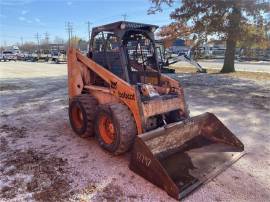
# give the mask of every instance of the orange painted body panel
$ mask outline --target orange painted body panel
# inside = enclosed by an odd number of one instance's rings
[[[108,85],[108,89],[110,93],[113,97],[117,97],[117,98],[128,106],[132,113],[134,117],[136,123],[138,134],[140,134],[143,132],[142,123],[140,112],[138,104],[138,100],[135,87],[118,77],[103,67],[92,60],[88,58],[82,54],[74,48],[70,48],[68,52],[68,90],[70,98],[75,96],[81,94],[83,87],[82,72],[80,68],[77,68],[82,64],[94,72],[104,80]],[[103,89],[96,89],[98,90],[91,89],[91,91],[95,91],[94,94],[98,94]],[[107,92],[102,92],[105,93]]]
[[[85,56],[74,48],[70,48],[68,52],[68,90],[70,98],[81,94],[83,89],[89,90],[87,91],[96,98],[100,104],[123,102],[131,111],[135,120],[138,134],[145,132],[144,129],[145,119],[157,114],[168,112],[175,109],[180,109],[184,116],[188,114],[185,102],[183,90],[178,81],[175,80],[165,75],[160,75],[160,86],[154,86],[155,90],[162,95],[163,94],[168,94],[169,91],[173,91],[178,95],[178,99],[159,101],[153,101],[139,104],[140,102],[140,96],[136,88],[94,61]],[[105,86],[100,86],[96,84],[92,85],[90,76],[91,72],[97,75],[105,82]]]

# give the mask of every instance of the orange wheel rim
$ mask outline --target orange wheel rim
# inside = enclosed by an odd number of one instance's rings
[[[83,124],[83,117],[82,112],[78,106],[76,106],[72,108],[72,112],[70,113],[72,113],[72,117],[74,125],[76,128],[82,128]]]
[[[115,128],[113,123],[110,117],[104,115],[100,118],[99,125],[99,131],[102,138],[106,144],[112,144],[115,138],[116,134]]]

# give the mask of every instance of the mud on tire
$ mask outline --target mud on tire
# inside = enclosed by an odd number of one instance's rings
[[[97,113],[95,125],[95,130],[97,139],[100,146],[114,155],[118,155],[124,153],[130,149],[134,142],[137,132],[136,125],[132,114],[128,107],[123,104],[119,103],[113,104],[100,105]],[[102,127],[104,127],[104,123],[102,120],[106,117],[110,119],[113,125],[115,133],[113,138],[112,138],[111,142],[106,141],[102,135]]]
[[[69,103],[69,117],[71,126],[74,132],[81,137],[86,137],[95,135],[94,134],[94,120],[96,113],[96,111],[98,104],[97,100],[92,96],[88,94],[82,94],[72,98]]]

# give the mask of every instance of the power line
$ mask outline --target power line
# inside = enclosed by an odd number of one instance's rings
[[[37,33],[36,32],[35,37],[37,41],[37,48],[39,52],[40,37],[39,33]]]
[[[87,28],[92,27],[94,23],[96,25],[98,21],[99,22],[98,24],[102,24],[104,20],[108,20],[112,21],[112,18],[117,19],[115,18],[119,19],[120,17],[125,21],[128,19],[132,18],[132,20],[137,19],[139,15],[137,14],[144,12],[145,9],[140,9],[127,13],[130,15],[128,15],[125,13],[121,15],[121,14],[114,15],[108,16],[103,17],[105,18],[98,18],[96,22],[95,20],[95,23],[90,22],[89,27]],[[28,28],[29,29],[35,28],[37,31],[37,29],[41,29],[44,27],[43,26],[35,24],[27,24],[19,25],[3,24],[2,22],[2,26],[6,27],[14,27],[23,26],[24,29]],[[68,33],[69,37],[69,42],[72,37],[73,33],[73,27],[72,23],[68,22],[66,22],[65,28]],[[46,25],[46,30],[52,30],[56,31],[54,30],[59,27],[56,26],[51,25],[47,26]],[[16,36],[9,36],[11,35],[5,36],[3,37],[3,34],[2,37],[4,38],[10,38],[20,40],[20,37]],[[163,21],[154,21],[155,23],[164,24],[168,24],[170,21],[165,20]],[[163,8],[163,12],[169,11],[174,9],[174,7]],[[24,36],[24,42],[25,40],[25,39],[29,40],[33,37]],[[91,31],[92,30],[88,29],[88,34],[89,36],[91,32]],[[88,24],[89,22],[87,22],[87,26]],[[92,37],[90,36],[90,37],[88,36],[90,38]]]
[[[23,37],[21,37],[21,46],[25,45],[24,44],[23,41]]]
[[[125,13],[120,16],[122,16],[124,21],[126,21],[128,15]]]
[[[45,32],[44,34],[45,38],[45,41],[48,45],[49,41],[49,36],[48,32]]]
[[[93,23],[92,24],[89,20],[87,23],[88,28],[87,26],[88,30],[88,39],[90,43],[91,35],[91,26]]]
[[[69,48],[71,44],[71,40],[73,33],[73,26],[71,22],[69,21],[68,21],[65,26],[66,30],[68,34]]]

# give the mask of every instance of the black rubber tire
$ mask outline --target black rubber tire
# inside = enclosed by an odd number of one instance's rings
[[[71,126],[74,132],[81,137],[85,137],[94,136],[94,119],[95,117],[98,104],[97,100],[92,96],[88,94],[81,94],[71,99],[69,103],[69,117]],[[72,115],[72,111],[74,107],[75,107],[79,108],[82,114],[82,126],[83,127],[77,128]]]
[[[135,121],[131,112],[128,107],[123,104],[119,103],[114,103],[116,104],[112,104],[100,105],[97,113],[95,125],[95,129],[96,137],[100,146],[104,149],[115,155],[118,155],[126,152],[133,146],[137,132]],[[116,136],[112,144],[107,144],[102,138],[99,131],[99,125],[100,119],[103,114],[104,113],[110,117],[116,130]]]

